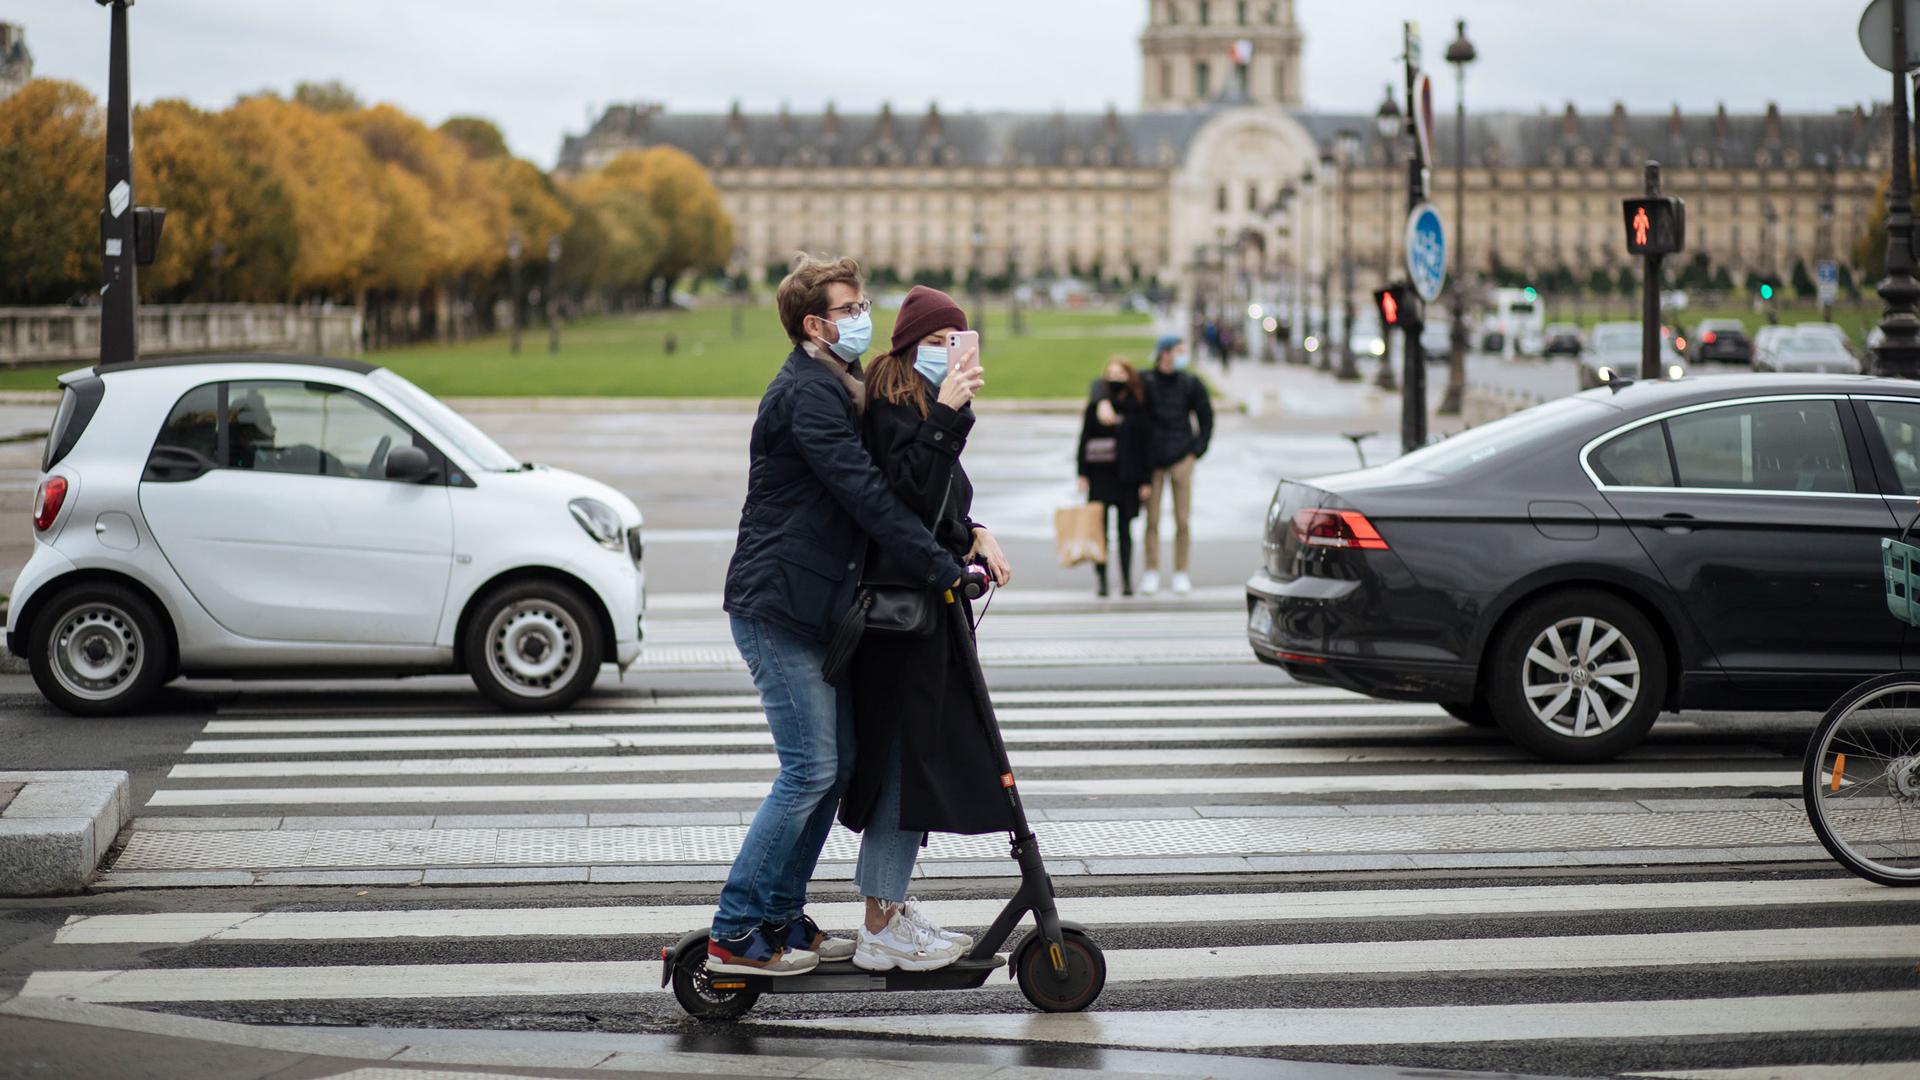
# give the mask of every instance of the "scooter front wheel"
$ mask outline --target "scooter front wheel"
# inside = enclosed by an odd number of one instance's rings
[[[1049,952],[1049,945],[1037,931],[1028,935],[1015,959],[1015,974],[1022,993],[1032,1005],[1045,1012],[1078,1012],[1090,1007],[1104,988],[1106,966],[1102,950],[1084,933],[1074,929],[1062,929],[1062,948],[1066,971],[1056,974]]]
[[[760,993],[752,990],[723,988],[724,984],[744,981],[738,976],[716,975],[705,968],[706,953],[704,948],[686,949],[675,965],[672,980],[674,994],[680,1005],[690,1016],[703,1021],[733,1020],[745,1014],[757,1001]]]

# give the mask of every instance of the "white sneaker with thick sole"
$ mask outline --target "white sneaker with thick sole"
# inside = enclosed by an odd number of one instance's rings
[[[962,946],[929,933],[905,918],[903,911],[896,910],[885,928],[876,934],[861,927],[852,961],[854,966],[867,971],[903,970],[917,972],[934,970],[950,965],[962,955]]]
[[[956,944],[964,952],[972,948],[974,940],[970,935],[946,929],[933,922],[918,905],[917,897],[908,896],[902,906],[902,911],[908,920],[921,929],[937,937]]]
[[[1172,592],[1177,595],[1186,595],[1191,592],[1192,586],[1189,576],[1183,572],[1176,572],[1173,576],[1171,584]]]
[[[1157,571],[1149,570],[1142,575],[1137,591],[1142,595],[1153,595],[1158,592],[1160,580]]]

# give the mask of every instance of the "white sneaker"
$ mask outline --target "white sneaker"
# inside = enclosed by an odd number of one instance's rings
[[[931,934],[905,918],[903,910],[896,910],[886,926],[878,935],[861,927],[852,961],[854,966],[867,971],[903,970],[908,971],[930,971],[950,965],[962,955],[962,946]]]
[[[1157,571],[1149,570],[1144,573],[1140,580],[1138,591],[1141,595],[1154,595],[1159,590],[1159,576]]]
[[[1171,587],[1173,592],[1178,595],[1185,595],[1191,592],[1192,586],[1188,575],[1184,572],[1177,572],[1173,575]]]
[[[964,952],[973,946],[974,940],[971,936],[955,931],[945,929],[932,921],[918,905],[917,897],[908,896],[902,906],[902,913],[914,925],[938,938],[954,943]]]

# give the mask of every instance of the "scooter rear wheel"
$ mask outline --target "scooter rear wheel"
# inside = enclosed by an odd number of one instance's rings
[[[1085,933],[1072,929],[1062,929],[1062,947],[1066,963],[1064,976],[1057,977],[1049,958],[1047,944],[1038,932],[1029,934],[1015,959],[1016,978],[1023,994],[1032,1005],[1045,1012],[1078,1012],[1090,1007],[1102,991],[1106,976],[1106,965],[1102,951]]]
[[[717,979],[722,982],[729,981],[728,976],[715,976],[705,968],[706,952],[702,947],[685,950],[674,966],[672,982],[675,996],[681,1006],[690,1016],[703,1021],[721,1021],[737,1019],[752,1008],[759,996],[758,991],[714,989],[713,982]]]

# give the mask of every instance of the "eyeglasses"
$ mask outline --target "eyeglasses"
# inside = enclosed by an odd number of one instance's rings
[[[831,316],[834,312],[845,310],[852,318],[872,311],[872,300],[862,299],[827,309],[826,314]]]

